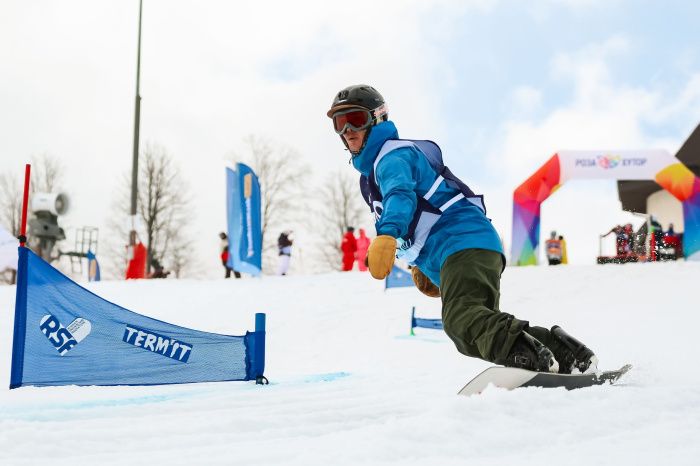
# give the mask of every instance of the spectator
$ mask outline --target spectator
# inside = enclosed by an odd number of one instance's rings
[[[228,264],[229,254],[229,242],[226,233],[222,232],[219,235],[221,242],[221,251],[220,257],[223,265],[225,269],[225,278],[230,278],[232,270],[236,279],[241,278],[240,272],[233,270]]]
[[[627,252],[629,239],[624,232],[624,228],[620,225],[617,225],[610,230],[610,231],[600,237],[605,237],[611,234],[611,233],[615,234],[616,244],[616,256],[625,256]]]
[[[356,239],[354,235],[354,227],[347,227],[346,232],[342,239],[341,250],[343,254],[342,261],[342,271],[351,271],[355,260],[357,249],[357,243]]]
[[[545,242],[546,248],[546,253],[549,265],[558,265],[562,263],[562,252],[561,241],[557,238],[556,231],[552,231],[549,239]]]
[[[562,235],[558,236],[561,246],[561,251],[562,255],[561,264],[568,264],[568,258],[566,241]]]
[[[647,246],[648,244],[648,227],[647,222],[644,222],[637,231],[633,238],[633,252],[637,257],[641,256],[646,257],[649,253]]]
[[[148,278],[167,278],[171,271],[165,271],[164,267],[161,264],[157,259],[153,258],[151,262],[152,268],[153,266],[153,270],[148,276]]]
[[[683,257],[681,238],[680,235],[676,234],[672,223],[669,223],[669,227],[662,239],[663,253],[664,259],[676,260],[679,258]]]
[[[367,267],[365,263],[367,253],[370,243],[370,239],[366,235],[365,230],[361,228],[359,231],[359,236],[356,241],[357,245],[357,251],[356,255],[357,257],[358,267],[360,271],[368,271]]]
[[[292,231],[283,231],[278,238],[279,260],[277,275],[284,276],[286,275],[288,270],[291,256],[291,249],[293,242],[291,238]]]
[[[126,279],[141,279],[146,277],[147,249],[140,240],[134,246],[127,246],[127,251],[129,258],[129,260],[126,272]]]
[[[627,223],[623,228],[624,240],[624,247],[625,255],[630,255],[634,250],[634,241],[635,237],[633,227],[631,223]]]
[[[659,249],[661,248],[663,240],[663,229],[657,218],[653,215],[650,215],[649,221],[650,225],[650,231],[652,234],[653,241],[652,254],[652,260],[658,260]]]
[[[673,223],[669,223],[669,227],[666,233],[669,236],[676,236]]]

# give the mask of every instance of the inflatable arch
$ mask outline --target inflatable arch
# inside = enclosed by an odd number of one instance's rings
[[[511,265],[536,265],[538,261],[538,247],[540,232],[540,209],[543,202],[568,180],[577,179],[653,180],[682,202],[684,218],[684,254],[687,259],[700,260],[700,179],[681,162],[664,150],[652,150],[648,151],[561,151],[555,154],[539,169],[514,191],[513,210]]]

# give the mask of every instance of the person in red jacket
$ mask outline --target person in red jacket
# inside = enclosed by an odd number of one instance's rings
[[[219,236],[221,240],[221,249],[222,251],[220,255],[221,262],[225,269],[225,278],[230,278],[232,271],[236,279],[241,278],[240,272],[233,270],[228,264],[229,254],[230,256],[229,247],[229,243],[228,238],[225,232],[220,232]]]
[[[343,237],[341,245],[341,250],[343,254],[342,263],[342,271],[351,271],[356,257],[357,247],[357,243],[356,239],[354,235],[354,227],[347,227],[347,231]]]
[[[369,269],[365,263],[366,258],[368,249],[370,244],[370,239],[366,235],[365,230],[361,228],[359,231],[359,236],[356,241],[357,243],[357,257],[358,267],[360,271],[366,271]]]
[[[141,279],[146,277],[147,249],[140,240],[138,243],[133,246],[128,246],[128,252],[130,256],[126,272],[126,279]]]

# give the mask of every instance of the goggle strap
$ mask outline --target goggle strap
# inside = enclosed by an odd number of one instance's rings
[[[388,114],[388,108],[386,104],[381,105],[370,112],[375,122],[379,120],[383,116]]]

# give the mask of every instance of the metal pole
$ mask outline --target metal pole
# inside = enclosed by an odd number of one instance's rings
[[[129,240],[129,244],[133,247],[136,243],[135,220],[137,212],[137,194],[138,172],[139,139],[140,117],[140,70],[141,48],[141,29],[142,7],[142,0],[139,0],[139,17],[138,38],[137,61],[136,91],[135,106],[134,133],[132,171],[131,202],[131,228]]]
[[[27,241],[26,234],[27,213],[28,205],[29,191],[30,181],[31,165],[26,163],[25,168],[25,174],[23,196],[22,212],[21,217],[20,230],[20,234],[18,238],[20,242],[20,246],[24,247]]]

